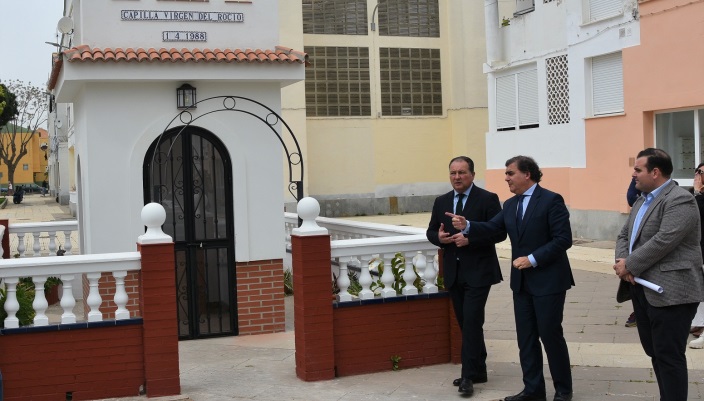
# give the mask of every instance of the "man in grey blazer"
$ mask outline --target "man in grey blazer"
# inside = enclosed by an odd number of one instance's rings
[[[622,280],[620,286],[629,286],[635,313],[640,340],[646,354],[650,356],[660,391],[660,399],[664,401],[686,401],[688,392],[688,378],[685,352],[690,326],[699,302],[704,301],[704,275],[702,269],[702,255],[700,245],[700,219],[697,205],[693,196],[670,178],[673,168],[671,157],[661,149],[649,148],[639,153],[635,162],[633,176],[642,195],[634,204],[627,222],[623,227],[617,239],[614,270]],[[664,291],[660,294],[635,283],[636,277],[652,282],[662,287]]]

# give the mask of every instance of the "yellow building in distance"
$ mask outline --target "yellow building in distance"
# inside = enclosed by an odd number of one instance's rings
[[[48,143],[49,143],[48,132],[44,129],[39,128],[26,145],[27,153],[20,160],[14,172],[14,176],[13,189],[19,186],[35,184],[41,186],[42,182],[47,179],[47,175]],[[2,161],[0,161],[0,186],[5,190],[8,186],[8,166]],[[15,145],[19,151],[22,134],[15,137]],[[0,135],[8,136],[12,135],[3,128]],[[2,141],[5,146],[9,146],[9,142]],[[43,149],[42,144],[47,146]]]

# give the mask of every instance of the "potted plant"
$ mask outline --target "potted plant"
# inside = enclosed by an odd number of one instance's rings
[[[55,277],[49,277],[44,285],[45,290],[45,294],[48,305],[52,305],[59,302],[62,294],[62,282],[59,278]]]

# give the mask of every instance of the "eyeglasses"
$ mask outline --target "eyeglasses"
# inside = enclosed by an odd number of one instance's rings
[[[704,173],[704,171],[700,169],[695,169],[695,174],[700,175]]]

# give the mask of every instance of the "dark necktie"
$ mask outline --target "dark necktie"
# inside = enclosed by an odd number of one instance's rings
[[[455,208],[455,213],[456,215],[460,215],[462,212],[463,207],[462,202],[463,197],[466,196],[462,193],[459,193],[457,196],[458,199]]]
[[[519,198],[518,203],[518,207],[516,217],[516,222],[518,227],[520,227],[522,223],[523,217],[523,201],[525,197],[525,195],[520,195]]]

